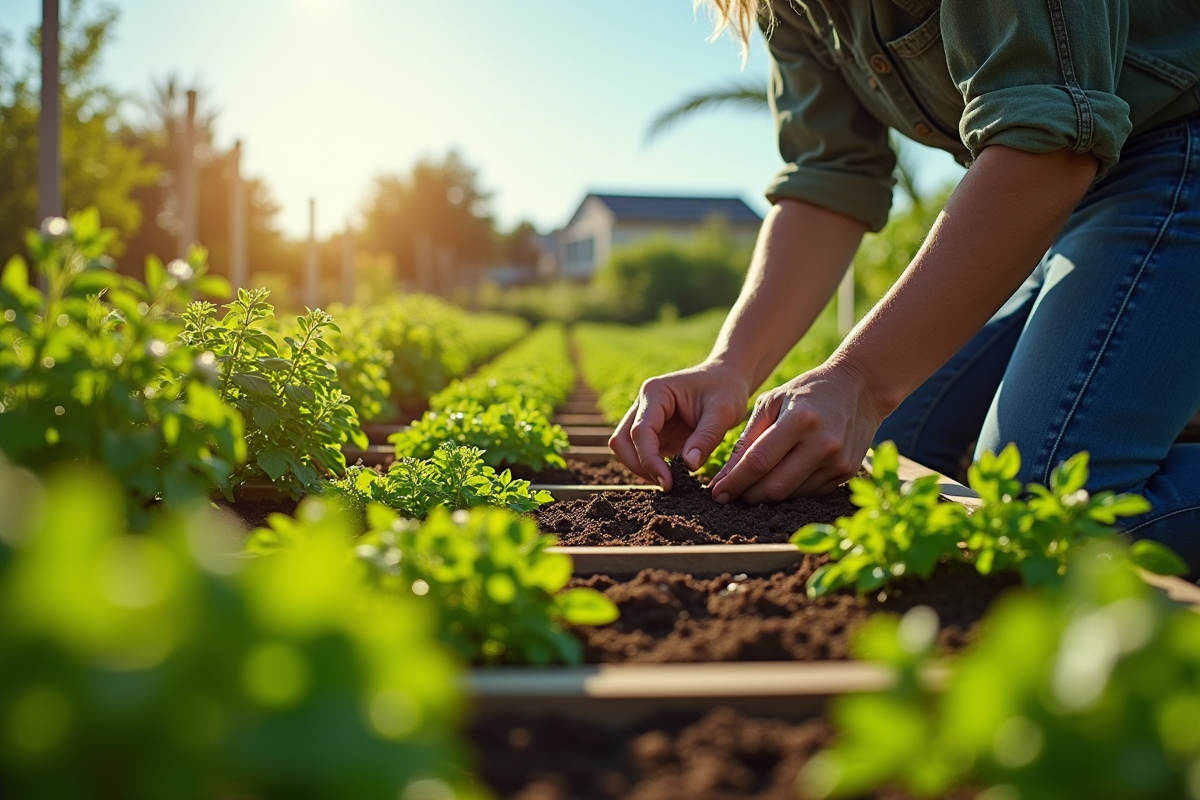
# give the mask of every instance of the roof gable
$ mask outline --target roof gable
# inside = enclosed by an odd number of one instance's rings
[[[720,197],[645,195],[625,195],[588,193],[566,227],[573,223],[590,200],[595,200],[604,205],[617,221],[636,222],[701,222],[711,217],[718,216],[733,224],[746,223],[760,224],[762,220],[758,213],[739,197]]]

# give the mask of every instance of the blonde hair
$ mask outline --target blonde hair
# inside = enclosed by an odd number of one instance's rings
[[[707,6],[714,21],[714,31],[711,39],[715,40],[728,30],[741,44],[743,63],[748,56],[750,39],[759,17],[764,16],[768,22],[768,29],[773,25],[774,15],[769,0],[694,0],[694,7]]]

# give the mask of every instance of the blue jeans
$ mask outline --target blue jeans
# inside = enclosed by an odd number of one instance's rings
[[[1090,452],[1090,491],[1138,492],[1151,502],[1152,511],[1119,523],[1130,536],[1158,540],[1173,548],[1200,574],[1200,444],[1175,444],[1177,436],[1200,406],[1200,114],[1194,114],[1128,140],[1118,164],[1086,194],[1038,268],[981,331],[883,422],[876,441],[894,440],[904,455],[946,474],[954,474],[975,441],[975,455],[1016,443],[1022,455],[1021,481],[1048,483],[1052,469],[1081,449]]]

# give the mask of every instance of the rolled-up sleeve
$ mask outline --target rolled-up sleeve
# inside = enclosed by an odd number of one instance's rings
[[[960,122],[961,139],[974,157],[989,144],[1000,144],[1028,152],[1043,153],[1061,149],[1093,154],[1100,163],[1099,178],[1117,162],[1121,149],[1131,130],[1128,104],[1116,95],[1116,84],[1128,34],[1128,0],[1022,0],[988,3],[948,0],[941,6],[941,26],[950,74],[964,96],[965,109]]]
[[[895,157],[888,144],[887,127],[866,111],[837,69],[825,66],[813,50],[821,46],[814,33],[811,37],[796,24],[782,21],[769,32],[768,40],[772,63],[769,95],[781,155],[787,164],[768,186],[766,197],[772,204],[783,198],[796,198],[863,221],[874,231],[880,230],[886,222],[891,203]]]

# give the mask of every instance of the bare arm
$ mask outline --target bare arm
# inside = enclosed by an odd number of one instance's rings
[[[811,326],[834,292],[852,259],[867,228],[863,222],[798,200],[784,200],[772,207],[765,221],[743,289],[721,330],[708,361],[728,364],[744,375],[752,390],[760,385],[787,353]]]
[[[864,223],[801,201],[785,200],[772,207],[761,229],[753,260],[740,296],[725,323],[709,358],[699,366],[648,380],[609,441],[613,450],[631,470],[670,489],[672,478],[661,456],[681,452],[692,469],[700,466],[720,442],[726,431],[741,420],[751,391],[757,387],[808,328],[831,297],[854,254],[866,228]]]
[[[917,256],[898,282],[824,365],[761,397],[739,447],[712,484],[714,497],[723,502],[742,496],[752,502],[827,492],[854,472],[883,418],[977,332],[1026,277],[1050,245],[1096,175],[1097,159],[1063,150],[1037,155],[998,145],[985,148],[952,196]]]

